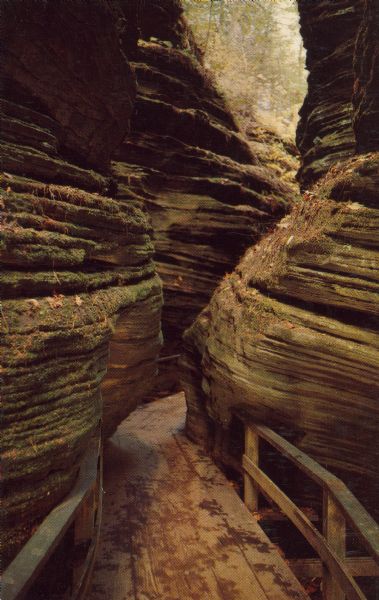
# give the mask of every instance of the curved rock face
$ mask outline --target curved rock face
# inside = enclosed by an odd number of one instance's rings
[[[177,47],[194,48],[193,37],[186,24],[183,14],[183,9],[181,0],[149,0],[148,4],[137,0],[117,0],[126,19],[124,30],[126,34],[123,38],[123,43],[129,48],[129,52],[134,52],[138,38],[147,40],[151,37],[169,42]],[[133,46],[129,41],[133,39]]]
[[[160,338],[161,285],[152,260],[151,228],[132,193],[119,200],[110,197],[115,184],[100,167],[110,165],[110,156],[128,130],[135,89],[134,77],[119,47],[116,16],[106,2],[30,2],[6,4],[11,16],[7,22],[4,70],[7,75],[2,108],[1,240],[0,255],[1,271],[2,381],[2,566],[19,550],[36,524],[58,503],[71,487],[90,436],[99,426],[102,414],[100,385],[106,372],[111,341],[111,367],[103,385],[105,433],[113,430],[152,384]],[[98,172],[82,167],[87,162],[96,165]],[[19,31],[18,13],[22,11],[22,27]]]
[[[352,155],[354,151],[355,143],[352,124],[353,109],[351,103],[354,82],[353,63],[355,40],[362,15],[363,1],[343,0],[337,3],[332,3],[327,0],[319,0],[313,3],[306,0],[298,0],[301,30],[304,44],[307,51],[306,66],[309,71],[307,95],[300,113],[300,119],[297,132],[297,144],[302,156],[302,165],[298,177],[303,188],[307,188],[328,171],[331,165]]]
[[[226,428],[230,425],[232,405],[242,405],[259,421],[275,427],[282,423],[292,426],[305,436],[301,443],[302,448],[328,465],[375,476],[378,457],[377,429],[379,425],[378,399],[379,383],[377,366],[379,359],[379,337],[377,329],[379,282],[379,263],[378,240],[374,232],[379,218],[379,211],[353,201],[343,203],[328,199],[322,200],[316,195],[305,204],[297,206],[290,215],[280,222],[275,232],[248,251],[233,274],[225,278],[195,326],[186,333],[186,343],[195,346],[190,356],[193,376],[194,362],[201,359],[203,397],[208,415]],[[189,397],[189,417],[187,425],[191,437],[207,436],[207,420],[196,396],[196,390],[191,387]],[[198,414],[203,415],[203,422],[198,425]]]
[[[165,327],[169,353],[175,350],[175,340],[206,303],[219,278],[232,267],[245,248],[283,214],[293,191],[262,166],[260,157],[239,133],[231,115],[196,58],[198,53],[177,0],[150,3],[148,11],[140,2],[64,1],[17,0],[3,4],[6,18],[2,134],[3,174],[1,178],[1,200],[4,213],[0,259],[2,295],[1,321],[5,334],[2,350],[4,406],[3,411],[4,562],[11,558],[30,535],[31,530],[70,489],[88,440],[103,415],[103,432],[108,436],[146,393],[153,382],[160,345],[161,282],[153,264],[152,225],[155,229],[156,263],[166,286]],[[119,36],[136,72],[139,89],[135,103],[135,77],[120,47]],[[128,133],[132,116],[132,131],[120,149],[120,142]]]
[[[117,4],[102,0],[95,0],[87,5],[79,0],[57,0],[50,2],[35,0],[4,1],[2,8],[2,19],[7,25],[3,29],[4,57],[2,61],[3,86],[7,91],[8,98],[13,97],[18,103],[22,97],[27,106],[45,109],[60,125],[60,150],[96,168],[104,168],[109,160],[110,153],[124,138],[132,108],[135,88],[134,76],[121,51],[117,29]]]
[[[355,108],[354,125],[358,152],[369,152],[375,150],[379,147],[379,48],[377,42],[377,38],[379,27],[379,4],[377,0],[366,0],[363,17],[357,40],[354,65],[356,77],[355,81],[353,103]]]
[[[134,3],[123,5],[129,22],[139,21],[141,38],[136,50],[131,53],[138,83],[138,90],[130,134],[117,153],[113,168],[120,184],[120,193],[124,186],[134,190],[142,199],[153,226],[157,269],[163,281],[165,301],[163,313],[164,355],[173,355],[180,351],[182,333],[206,304],[222,275],[233,268],[243,251],[284,213],[293,193],[289,186],[279,181],[274,172],[264,168],[257,154],[240,134],[230,113],[198,60],[192,38],[181,16],[180,2],[152,3],[142,20],[138,12],[133,14]]]
[[[317,459],[344,476],[364,504],[377,515],[375,495],[378,485],[377,465],[379,456],[378,429],[379,365],[379,281],[378,196],[379,149],[377,145],[374,153],[360,154],[332,166],[325,177],[318,182],[277,226],[275,230],[248,251],[234,272],[223,280],[208,306],[185,334],[186,353],[181,363],[188,406],[187,430],[190,437],[211,447],[217,445],[223,461],[229,462],[230,447],[219,438],[234,437],[232,406],[241,405],[257,420],[275,428],[284,425],[295,430],[298,445]],[[375,5],[368,0],[357,47],[360,54],[355,61],[358,78],[359,102],[348,109],[352,115],[355,109],[355,128],[357,144],[374,146],[375,128],[370,139],[364,114],[376,115],[378,96],[373,94],[371,79],[362,75],[362,32],[366,32],[364,50],[371,48],[371,58],[376,56],[377,38],[368,33],[372,20],[370,8]],[[319,98],[314,97],[315,114],[324,107],[324,97],[319,87]],[[344,126],[344,109],[338,114],[338,101],[334,118]],[[316,26],[308,43],[319,43]],[[309,164],[311,180],[321,171]],[[308,110],[313,87],[310,79],[310,92],[304,110]],[[347,44],[351,31],[346,27],[342,32]],[[336,157],[334,146],[328,155],[332,164]],[[309,155],[303,145],[305,165]],[[359,483],[362,476],[366,479],[363,487]],[[324,3],[317,3],[318,11]],[[308,177],[303,167],[302,176]]]

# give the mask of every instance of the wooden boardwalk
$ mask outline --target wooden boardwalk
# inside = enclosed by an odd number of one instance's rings
[[[185,401],[182,393],[141,407],[123,422],[105,449],[103,525],[98,558],[94,569],[93,584],[88,600],[304,600],[308,597],[290,571],[288,567],[239,498],[233,488],[214,464],[201,450],[184,436]]]

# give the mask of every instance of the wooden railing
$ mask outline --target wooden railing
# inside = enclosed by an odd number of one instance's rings
[[[249,420],[245,413],[237,412],[237,416],[245,423],[245,453],[243,457],[244,485],[244,501],[248,508],[255,513],[258,509],[258,496],[261,491],[273,501],[302,534],[320,557],[320,561],[314,559],[291,561],[296,575],[322,576],[323,600],[363,600],[367,599],[353,578],[359,576],[379,576],[379,527],[343,482],[279,435],[267,427],[255,424]],[[323,491],[323,508],[322,535],[307,516],[292,501],[259,467],[259,439],[263,439],[288,459],[315,482],[321,486]],[[346,558],[346,523],[355,532],[370,557]]]
[[[91,443],[81,465],[78,478],[74,487],[65,499],[51,511],[4,572],[2,577],[1,600],[21,600],[27,598],[28,593],[39,577],[49,572],[49,560],[62,541],[70,526],[74,528],[74,549],[85,548],[84,558],[73,566],[70,583],[69,598],[73,600],[79,600],[84,598],[90,579],[95,557],[100,527],[102,503],[102,457],[100,435],[96,438]]]

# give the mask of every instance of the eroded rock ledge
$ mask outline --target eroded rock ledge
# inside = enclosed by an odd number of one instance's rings
[[[119,198],[125,189],[132,190],[139,196],[150,217],[154,235],[157,270],[163,281],[165,302],[163,311],[164,355],[173,355],[180,351],[182,333],[206,304],[221,277],[233,268],[245,249],[285,213],[295,194],[290,185],[280,180],[275,170],[264,167],[268,160],[259,156],[256,140],[254,148],[240,133],[225,103],[202,66],[190,32],[183,19],[180,4],[170,1],[161,5],[152,1],[148,17],[138,18],[138,3],[122,4],[129,24],[138,21],[140,25],[138,46],[130,53],[137,80],[137,95],[130,133],[115,156],[113,171],[119,182]]]
[[[379,160],[375,121],[379,99],[371,86],[377,75],[377,37],[373,33],[377,3],[367,0],[356,22],[361,3],[345,4],[337,16],[334,4],[301,2],[303,33],[310,50],[308,59],[311,69],[309,93],[304,105],[300,131],[303,165],[301,176],[304,183],[320,180],[277,226],[254,247],[250,248],[233,273],[225,278],[214,294],[209,305],[185,334],[186,353],[182,361],[183,382],[188,402],[187,433],[194,439],[213,449],[226,464],[230,461],[231,444],[236,442],[231,412],[233,406],[242,405],[259,421],[274,427],[291,426],[300,447],[345,477],[363,503],[378,516],[376,499],[378,487],[377,465],[379,456],[378,432],[379,293],[378,182]],[[337,28],[341,35],[329,36],[334,49],[322,45],[323,56],[315,56],[319,29],[326,30],[336,18],[347,19],[346,26]],[[328,94],[335,84],[321,88],[316,78],[322,63],[324,76],[331,71],[336,82],[341,81],[343,94]],[[359,30],[354,74],[347,69],[342,48],[351,47]],[[337,143],[327,143],[326,123],[337,135]],[[353,104],[347,104],[346,91],[350,85],[356,92]],[[326,104],[330,109],[331,121],[325,119]],[[319,133],[322,144],[313,137]],[[354,155],[355,146],[362,153]],[[352,54],[347,62],[353,64]]]
[[[302,164],[298,177],[303,188],[308,188],[329,170],[333,164],[348,157],[354,152],[355,142],[352,123],[353,111],[351,101],[354,83],[353,62],[355,41],[363,10],[363,0],[346,0],[331,3],[326,0],[311,2],[307,0],[298,0],[301,30],[304,45],[307,51],[306,66],[309,71],[308,82],[308,92],[300,112],[300,119],[297,132],[297,143],[302,156]]]
[[[164,282],[166,301],[164,325],[167,342],[166,353],[175,352],[176,340],[205,304],[222,275],[232,268],[244,250],[284,214],[293,196],[293,186],[280,182],[275,169],[267,169],[256,145],[241,136],[233,118],[201,65],[199,53],[183,17],[181,3],[176,0],[154,1],[141,8],[141,2],[17,0],[3,3],[4,31],[2,122],[1,234],[2,293],[1,322],[5,334],[2,349],[4,407],[3,412],[3,564],[13,557],[41,519],[62,499],[74,482],[88,440],[103,416],[103,435],[109,435],[152,386],[156,370],[156,358],[161,345],[160,318],[163,291],[152,260],[155,245],[157,268]]]
[[[278,224],[276,230],[247,252],[233,274],[226,277],[212,298],[211,302],[185,337],[188,347],[186,384],[189,409],[187,428],[191,437],[205,441],[209,434],[209,417],[227,429],[230,424],[232,405],[244,405],[256,419],[274,427],[283,424],[295,427],[304,437],[300,446],[321,461],[335,467],[375,477],[378,457],[377,430],[379,423],[377,403],[379,384],[377,369],[379,356],[378,313],[379,277],[378,226],[379,214],[376,209],[357,202],[352,191],[349,202],[334,201],[325,191],[334,187],[339,176],[336,172],[316,193]],[[367,161],[379,163],[379,156],[372,155],[340,167],[346,184],[346,169],[351,168],[351,180]],[[196,380],[201,363],[201,388]]]
[[[127,132],[135,94],[135,79],[118,42],[117,16],[106,0],[89,3],[76,1],[47,3],[30,1],[3,3],[3,18],[7,21],[4,57],[4,97],[1,102],[2,114],[1,238],[0,259],[1,264],[2,390],[2,498],[1,549],[2,567],[19,550],[37,523],[60,501],[73,484],[90,436],[100,425],[102,415],[105,435],[114,429],[133,408],[153,383],[160,343],[161,284],[152,261],[151,227],[132,194],[124,194],[122,201],[111,198],[116,186],[110,177],[110,156]],[[111,366],[103,380],[109,361]]]

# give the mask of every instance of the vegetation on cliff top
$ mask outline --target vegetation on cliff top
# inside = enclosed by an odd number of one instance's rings
[[[227,2],[220,0],[197,2],[190,0],[184,0],[185,13],[195,34],[195,38],[203,54],[205,66],[210,69],[219,88],[224,93],[243,130],[257,117],[265,126],[276,130],[282,135],[294,136],[300,108],[306,91],[305,53],[299,30],[297,4],[289,0],[280,0],[276,2]]]

